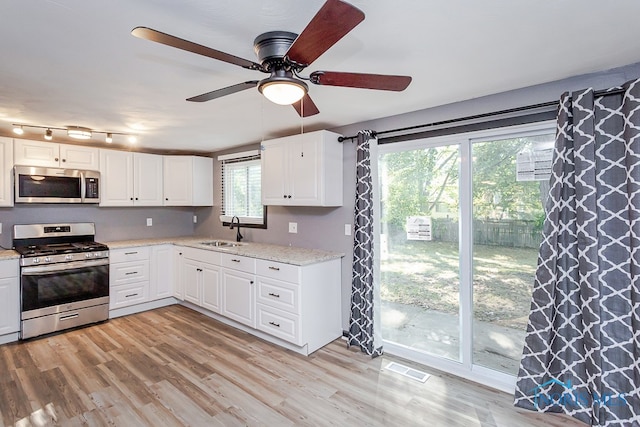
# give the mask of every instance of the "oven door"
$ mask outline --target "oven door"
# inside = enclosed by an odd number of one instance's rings
[[[21,272],[21,304],[22,320],[103,304],[109,304],[109,260],[107,259],[79,261],[41,266],[22,267]]]

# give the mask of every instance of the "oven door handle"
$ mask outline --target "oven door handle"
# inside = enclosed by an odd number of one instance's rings
[[[67,271],[75,269],[87,268],[99,266],[109,265],[109,258],[104,258],[102,259],[95,260],[77,261],[39,266],[22,267],[21,271],[21,275],[25,276],[30,275],[38,275],[44,273]]]

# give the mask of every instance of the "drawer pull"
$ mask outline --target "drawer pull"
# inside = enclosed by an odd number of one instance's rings
[[[139,253],[136,251],[132,252],[125,252],[125,255],[133,255]]]
[[[199,272],[200,272],[204,271],[200,268],[195,269]]]
[[[232,262],[236,262],[238,263],[241,261],[238,259],[231,259]]]
[[[125,298],[128,298],[133,297],[139,295],[136,293],[132,294],[125,295]]]
[[[272,296],[276,298],[280,298],[280,295],[275,293],[270,293],[267,295]]]
[[[268,268],[271,270],[279,271],[281,269],[278,267],[269,266]]]
[[[124,274],[126,275],[134,275],[139,273],[136,271],[132,271],[134,272],[128,272]]]
[[[269,324],[279,328],[281,326],[279,325],[281,324],[277,323],[270,321]]]

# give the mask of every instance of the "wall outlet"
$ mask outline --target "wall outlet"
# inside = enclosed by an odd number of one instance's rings
[[[293,222],[289,222],[289,233],[297,233],[297,223]]]
[[[152,218],[147,218],[146,221],[146,225],[148,226],[152,226]]]
[[[344,232],[346,236],[350,236],[352,233],[351,234],[352,227],[351,229],[351,224],[345,224],[344,228]]]
[[[193,222],[194,224],[197,223],[197,215],[193,215]]]

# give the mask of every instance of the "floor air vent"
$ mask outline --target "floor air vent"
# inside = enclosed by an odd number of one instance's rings
[[[424,383],[431,376],[425,373],[395,362],[390,362],[384,369],[398,373],[402,375],[410,378]]]

